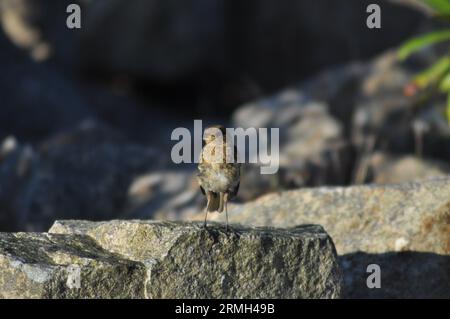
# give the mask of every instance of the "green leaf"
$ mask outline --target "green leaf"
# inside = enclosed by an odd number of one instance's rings
[[[426,4],[440,15],[445,16],[446,16],[450,15],[450,2],[447,0],[423,0],[425,4]]]
[[[436,83],[441,80],[444,75],[449,71],[450,67],[450,56],[444,56],[432,65],[417,75],[416,76],[413,81],[418,87],[423,88],[430,86],[432,84]]]
[[[447,40],[450,40],[450,30],[442,30],[433,32],[420,36],[414,38],[401,45],[397,53],[399,59],[404,60],[414,53],[424,48],[434,44],[440,42]]]
[[[447,120],[450,126],[450,91],[447,96],[447,103],[446,112]]]
[[[450,72],[443,77],[439,84],[439,90],[443,93],[445,93],[450,92]]]

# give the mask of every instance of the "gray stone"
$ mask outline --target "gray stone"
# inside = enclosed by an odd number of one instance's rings
[[[372,185],[348,187],[328,187],[305,189],[270,194],[247,204],[230,206],[229,217],[230,222],[262,226],[287,227],[294,224],[319,223],[329,232],[335,243],[345,275],[345,291],[347,297],[369,297],[373,296],[394,297],[450,297],[448,274],[450,267],[450,178],[437,178],[432,180],[410,183],[387,185]],[[366,277],[366,266],[377,261],[382,262],[382,276],[393,280],[383,280],[385,289],[375,292],[364,288]],[[223,220],[224,215],[210,214],[209,220]],[[393,279],[399,274],[403,274],[398,278],[408,278],[408,280]],[[198,214],[195,218],[202,219],[204,214]],[[433,278],[428,278],[423,274],[432,274]],[[436,285],[429,285],[431,279]],[[412,274],[421,274],[417,278]]]
[[[115,221],[107,222],[56,221],[49,233],[87,235],[102,248],[131,260],[142,262],[147,268],[146,297],[151,298],[339,298],[341,294],[341,276],[332,240],[320,226],[310,225],[300,226],[288,229],[262,228],[248,228],[233,224],[230,232],[226,233],[222,225],[212,224],[206,231],[201,224],[145,221]]]
[[[144,281],[146,274],[145,268],[140,263],[124,259],[102,249],[91,239],[86,236],[49,234],[43,233],[0,233],[0,298],[144,298]]]

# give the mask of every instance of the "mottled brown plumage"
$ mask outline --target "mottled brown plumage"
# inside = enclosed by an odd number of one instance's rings
[[[206,228],[207,213],[216,211],[221,212],[225,209],[227,222],[226,227],[228,231],[228,225],[227,202],[237,194],[239,188],[240,170],[240,165],[237,161],[237,152],[236,147],[227,142],[226,133],[225,129],[221,126],[213,126],[206,129],[203,140],[203,147],[198,168],[199,171],[197,176],[201,191],[207,197],[207,204],[205,210],[205,226]],[[220,131],[223,139],[215,138]]]

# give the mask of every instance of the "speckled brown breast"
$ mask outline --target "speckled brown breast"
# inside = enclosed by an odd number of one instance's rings
[[[240,164],[236,163],[237,159],[237,152],[235,147],[234,150],[234,163],[226,163],[226,156],[232,156],[232,150],[228,145],[224,145],[223,157],[221,162],[217,163],[211,163],[207,161],[208,157],[204,155],[205,148],[202,152],[201,161],[198,166],[199,172],[197,176],[200,186],[202,186],[204,190],[217,193],[224,192],[231,194],[235,194],[235,190],[239,183],[240,173]]]

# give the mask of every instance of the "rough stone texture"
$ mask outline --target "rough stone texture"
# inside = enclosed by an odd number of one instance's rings
[[[402,238],[408,242],[401,250],[409,250],[450,254],[449,218],[450,210],[450,182],[448,177],[422,182],[380,186],[374,185],[346,187],[327,188],[323,187],[269,194],[253,202],[243,205],[235,205],[229,212],[229,220],[232,222],[263,226],[287,227],[291,225],[310,223],[317,223],[323,225],[333,238],[338,252],[342,254],[360,250],[372,253],[379,253],[396,250],[396,242]],[[210,218],[214,220],[223,219],[223,215],[211,214]],[[204,214],[199,214],[200,219]]]
[[[86,236],[37,233],[0,233],[0,298],[142,298],[144,294],[144,287],[145,269],[142,264],[124,259],[99,247],[93,240]],[[79,268],[79,282],[76,277],[78,272]]]
[[[387,51],[367,62],[355,62],[326,70],[309,79],[273,95],[246,103],[238,108],[233,115],[233,126],[246,128],[251,127],[275,127],[280,129],[280,170],[276,176],[259,174],[259,165],[245,165],[238,197],[246,202],[270,191],[286,190],[305,186],[344,185],[374,181],[369,179],[363,182],[365,166],[361,158],[369,157],[376,151],[395,154],[419,154],[426,158],[446,161],[449,157],[450,147],[449,141],[450,129],[443,115],[445,103],[443,99],[421,102],[417,96],[407,96],[402,92],[419,68],[429,65],[439,54],[438,48],[420,53],[407,63],[400,63],[394,50]],[[413,172],[418,177],[433,175],[433,170],[429,172]]]
[[[420,182],[381,186],[374,185],[347,187],[306,189],[270,194],[248,204],[230,207],[229,218],[231,222],[263,226],[267,225],[280,227],[308,223],[319,223],[329,232],[335,242],[345,276],[345,296],[350,297],[364,297],[380,296],[387,297],[450,297],[450,283],[449,279],[450,258],[450,181],[447,177]],[[375,292],[363,287],[367,275],[365,272],[367,265],[380,260],[384,266],[382,270],[385,288]],[[210,214],[210,220],[222,220],[225,216]],[[410,280],[395,279],[396,274],[402,274]],[[196,218],[204,218],[201,213]],[[432,279],[424,274],[432,274]],[[412,273],[421,275],[416,278]]]
[[[2,70],[2,76],[0,80],[0,95],[2,103],[0,110],[0,138],[12,134],[24,136],[34,140],[45,137],[52,133],[73,127],[84,119],[96,119],[95,114],[89,108],[85,99],[80,95],[74,82],[66,78],[53,69],[29,59],[24,52],[13,46],[4,35],[0,27],[0,66]]]
[[[144,264],[147,270],[146,289],[146,297],[151,298],[338,298],[341,294],[341,276],[332,239],[318,225],[306,225],[288,229],[260,228],[249,228],[233,225],[229,233],[225,233],[223,226],[212,225],[205,231],[201,224],[145,221],[116,221],[107,222],[56,221],[49,233],[88,235],[103,249]]]

